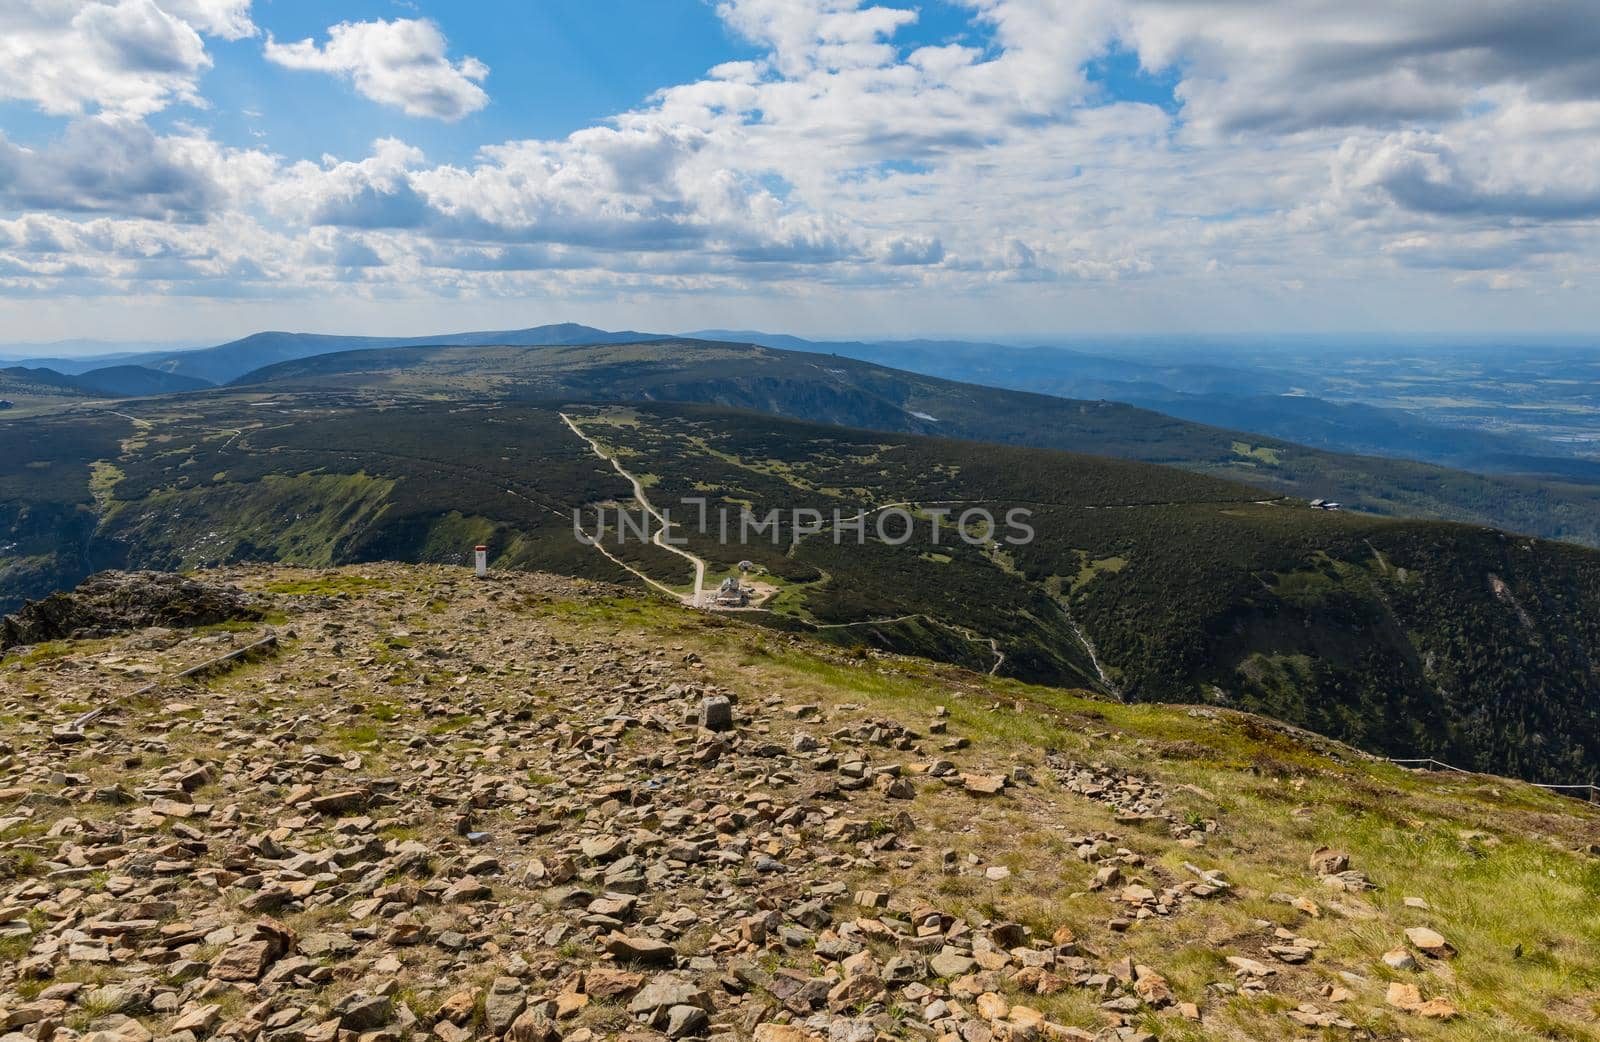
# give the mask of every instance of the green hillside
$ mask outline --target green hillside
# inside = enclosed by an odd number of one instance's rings
[[[10,418],[73,404],[92,396],[89,392],[61,374],[45,369],[11,366],[0,369],[0,400],[11,403],[0,411],[0,422]]]
[[[923,534],[901,547],[879,539],[779,532],[725,545],[715,532],[688,532],[688,552],[705,560],[712,583],[748,559],[775,591],[753,620],[845,644],[909,652],[1035,682],[1091,688],[1130,701],[1196,701],[1254,709],[1394,755],[1432,755],[1465,765],[1563,781],[1600,777],[1600,553],[1468,526],[1322,512],[1205,474],[1097,457],[830,427],[696,405],[559,406],[663,506],[691,496],[761,514],[801,507],[846,517],[886,504],[909,503]],[[573,509],[635,504],[632,486],[547,404],[373,403],[371,398],[238,392],[129,403],[127,416],[45,417],[0,427],[7,606],[108,565],[186,568],[225,561],[272,560],[314,565],[385,559],[465,564],[472,544],[489,544],[496,566],[638,582],[689,595],[694,573],[685,558],[636,538],[594,549],[573,537]],[[974,506],[1027,509],[1035,539],[1017,545],[962,539],[954,517]]]

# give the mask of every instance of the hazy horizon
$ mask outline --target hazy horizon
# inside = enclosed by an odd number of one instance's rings
[[[1141,332],[1025,334],[975,332],[963,335],[940,332],[883,335],[872,333],[808,334],[784,329],[738,329],[710,326],[679,330],[638,329],[650,335],[692,336],[709,330],[774,337],[792,337],[813,342],[861,342],[886,344],[943,341],[1023,347],[1089,348],[1098,345],[1191,345],[1196,347],[1289,348],[1297,344],[1336,344],[1357,348],[1374,348],[1388,345],[1445,350],[1512,344],[1587,347],[1600,351],[1600,334],[1579,333],[1501,332],[1356,331],[1328,333],[1296,331],[1184,333],[1180,332]],[[325,329],[256,330],[224,339],[175,340],[75,338],[53,341],[0,341],[0,360],[11,362],[44,358],[85,359],[107,356],[203,350],[262,333],[325,336],[423,337],[497,330],[464,327],[459,329],[342,332]],[[621,330],[622,326],[574,322],[606,331]],[[503,327],[507,332],[557,322]]]

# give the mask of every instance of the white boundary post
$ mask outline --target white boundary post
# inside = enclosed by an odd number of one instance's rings
[[[487,546],[483,545],[479,545],[475,547],[475,573],[477,578],[482,579],[487,577]]]

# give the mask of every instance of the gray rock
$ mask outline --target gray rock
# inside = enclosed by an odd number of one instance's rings
[[[618,960],[660,965],[670,965],[676,958],[676,951],[672,945],[647,937],[629,935],[614,931],[603,940],[604,949]]]
[[[698,722],[700,726],[712,731],[730,731],[734,729],[734,721],[731,701],[726,696],[707,696],[701,703],[698,715]]]
[[[356,1031],[372,1030],[387,1024],[391,1019],[393,1010],[392,1001],[388,996],[374,995],[357,990],[344,997],[333,1009],[334,1015],[338,1017],[341,1028]]]
[[[705,1011],[697,1006],[687,1005],[674,1005],[668,1010],[666,1032],[669,1038],[677,1039],[697,1035],[708,1025],[709,1019]]]
[[[513,978],[496,978],[484,1001],[484,1027],[487,1034],[497,1037],[506,1033],[526,1007],[526,1000],[519,983]]]
[[[706,1011],[711,1008],[710,999],[702,989],[691,980],[662,973],[654,978],[638,991],[628,1005],[628,1012],[654,1026],[665,1019],[669,1011],[675,1007],[696,1007]]]
[[[952,979],[971,973],[977,966],[976,960],[956,950],[946,947],[931,959],[929,964],[932,971],[938,977]]]

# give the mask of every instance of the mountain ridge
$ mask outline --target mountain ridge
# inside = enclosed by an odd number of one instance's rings
[[[173,393],[203,389],[214,385],[204,381],[129,364],[97,368],[70,375],[45,367],[12,366],[0,368],[0,382],[13,393],[29,393],[30,385],[35,391],[71,396],[100,397],[126,397]]]
[[[1084,452],[1183,467],[1245,481],[1274,494],[1337,500],[1360,510],[1457,520],[1600,545],[1600,486],[1479,475],[1421,463],[1332,453],[1262,436],[1205,425],[1117,402],[1063,399],[1056,396],[945,380],[849,358],[736,343],[677,339],[587,347],[555,346],[532,352],[511,348],[420,347],[337,353],[281,363],[243,376],[233,386],[463,396],[478,398],[646,400],[700,402],[852,426]]]
[[[1258,359],[1192,362],[1159,351],[1144,357],[1044,344],[1034,346],[947,339],[825,341],[760,331],[708,329],[685,335],[690,338],[746,342],[788,350],[849,357],[940,378],[1074,399],[1108,399],[1171,415],[1342,452],[1410,459],[1481,473],[1600,483],[1600,462],[1585,459],[1561,441],[1444,424],[1396,408],[1318,398],[1315,377],[1280,371]],[[209,348],[108,355],[101,359],[36,359],[28,362],[73,375],[107,362],[136,364],[224,385],[266,365],[328,353],[405,346],[567,345],[672,339],[664,334],[604,330],[572,322],[512,330],[445,333],[420,337],[368,337],[265,331]]]
[[[1398,409],[1351,401],[1330,401],[1304,389],[1305,376],[1284,374],[1264,365],[1199,364],[1111,355],[1049,345],[1031,346],[951,340],[821,341],[751,330],[708,330],[693,334],[801,351],[832,353],[942,378],[1076,399],[1110,399],[1180,418],[1343,452],[1422,461],[1484,474],[1544,475],[1600,481],[1600,462],[1584,459],[1552,441],[1446,425]]]
[[[464,332],[404,337],[361,336],[263,331],[208,348],[137,355],[125,361],[179,375],[198,378],[214,384],[225,384],[263,365],[340,351],[409,346],[507,344],[538,346],[549,344],[598,343],[652,339],[652,335],[628,331],[615,333],[573,323],[560,323],[514,330]]]

